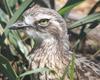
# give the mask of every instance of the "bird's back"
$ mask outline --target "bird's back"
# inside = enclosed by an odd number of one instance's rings
[[[76,68],[75,66],[75,72],[76,80],[100,80],[100,66],[99,62],[97,62],[94,60],[92,60],[88,58],[81,55],[77,55],[76,58],[75,64]]]

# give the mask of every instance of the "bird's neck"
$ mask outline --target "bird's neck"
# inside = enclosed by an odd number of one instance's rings
[[[63,47],[63,43],[62,42],[57,40],[53,38],[49,39],[44,40],[39,48],[43,50],[43,51],[42,55],[43,53],[46,54],[50,54],[48,55],[52,54],[56,55],[57,54],[63,54],[64,52]]]
[[[52,38],[51,39],[47,39],[43,41],[39,47],[34,50],[34,53],[29,57],[32,59],[30,65],[31,63],[31,68],[35,69],[33,68],[37,68],[41,67],[39,68],[44,67],[42,68],[46,67],[50,69],[55,71],[56,74],[55,75],[51,73],[52,74],[45,73],[47,74],[43,74],[43,76],[47,76],[47,80],[58,80],[58,78],[62,77],[65,69],[68,65],[69,64],[69,60],[68,59],[64,53],[63,43],[60,42]],[[40,80],[41,79],[42,80],[46,80],[41,76]],[[67,78],[66,80],[68,80]]]
[[[44,59],[48,59],[49,61],[53,59],[56,59],[58,57],[60,60],[67,59],[66,53],[67,55],[68,51],[67,53],[68,50],[66,50],[66,48],[64,46],[65,42],[64,44],[63,41],[57,41],[56,39],[52,38],[51,39],[47,39],[43,40],[40,46],[37,46],[37,48],[35,48],[31,56],[33,60],[34,59],[42,60],[42,57]],[[65,57],[66,57],[66,58],[65,59]]]

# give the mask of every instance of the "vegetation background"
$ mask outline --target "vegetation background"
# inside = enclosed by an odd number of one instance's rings
[[[90,58],[100,61],[100,24],[99,26],[100,20],[100,1],[98,0],[0,0],[0,73],[0,80],[8,79],[9,77],[9,80],[18,80],[29,79],[29,78],[25,76],[30,75],[30,80],[32,80],[31,78],[31,74],[45,71],[50,71],[49,69],[45,68],[38,69],[29,71],[27,67],[28,66],[27,57],[27,56],[34,46],[34,40],[25,35],[26,34],[21,31],[12,31],[7,28],[19,19],[22,19],[22,15],[26,9],[27,9],[33,5],[36,4],[46,7],[52,8],[58,11],[58,13],[64,17],[68,25],[69,36],[71,44],[71,49],[76,53],[80,53],[86,56],[90,56]],[[73,75],[73,70],[71,74],[70,73],[71,79],[72,80],[74,80]],[[73,64],[72,67],[73,69]],[[63,80],[63,78],[61,79]]]

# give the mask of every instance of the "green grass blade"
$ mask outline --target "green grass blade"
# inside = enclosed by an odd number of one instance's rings
[[[0,8],[0,24],[2,22],[7,23],[8,21],[8,17],[4,11]]]
[[[6,58],[0,54],[0,71],[4,73],[9,79],[10,80],[18,80],[18,77],[14,70],[12,68],[10,64]]]
[[[26,0],[20,7],[14,14],[13,16],[7,24],[6,29],[5,27],[4,33],[7,37],[10,32],[11,32],[8,28],[10,25],[17,21],[17,20],[23,13],[26,9],[32,2],[34,0]],[[15,35],[14,34],[14,36],[15,36]]]
[[[47,68],[37,68],[30,71],[28,71],[26,72],[21,74],[20,77],[25,77],[23,76],[29,75],[35,73],[35,74],[41,72],[39,73],[46,72],[50,72],[51,70]]]
[[[75,63],[75,53],[73,53],[72,58],[70,65],[70,66],[69,70],[70,68],[69,73],[70,80],[74,80],[75,76],[74,77],[75,71],[74,73]]]
[[[11,18],[11,14],[10,9],[8,5],[7,0],[3,0],[4,6],[7,13]]]
[[[76,1],[73,2],[73,0],[72,1],[72,2],[70,0],[69,0],[70,2],[67,3],[63,8],[58,11],[61,15],[64,15],[65,13],[69,13],[70,10],[74,7],[78,5],[82,2],[84,1],[82,0],[78,0],[78,2]]]
[[[76,22],[71,25],[69,29],[77,28],[78,27],[85,24],[90,23],[97,20],[98,21],[100,21],[100,13],[96,13],[89,15],[83,18]]]
[[[13,16],[7,24],[7,26],[9,26],[15,22],[16,22],[16,21],[23,13],[26,9],[33,1],[34,0],[27,0],[24,2],[23,3],[20,7],[14,14]]]

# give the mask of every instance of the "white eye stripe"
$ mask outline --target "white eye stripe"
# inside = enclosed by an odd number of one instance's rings
[[[35,22],[33,21],[38,21],[42,19],[54,19],[56,18],[50,15],[44,14],[39,14],[33,18],[32,16],[25,16],[25,23],[31,25]]]
[[[44,14],[39,14],[35,17],[35,21],[36,19],[37,21],[43,19],[55,19],[55,17],[50,15]]]
[[[25,18],[25,23],[31,25],[33,24],[33,20],[32,16],[28,16],[26,17]]]

